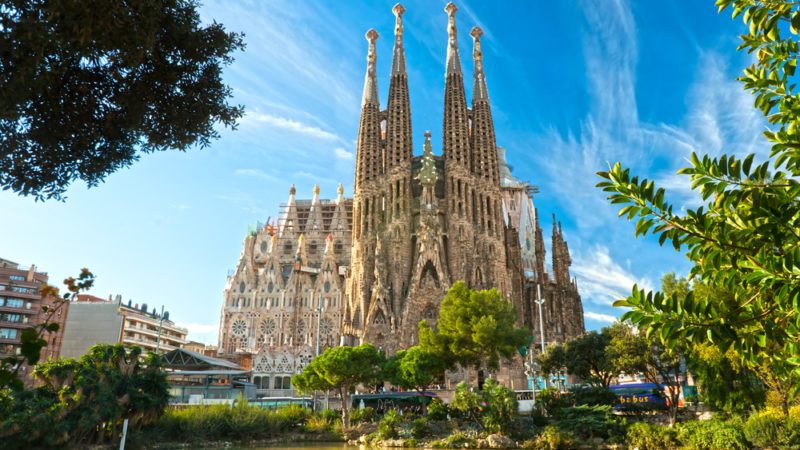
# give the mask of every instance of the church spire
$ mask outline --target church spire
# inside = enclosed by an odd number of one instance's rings
[[[369,43],[367,59],[368,63],[362,100],[362,108],[369,104],[379,105],[378,90],[376,71],[376,55],[375,42],[379,36],[377,32],[373,29],[371,29],[366,33],[366,37]]]
[[[402,4],[399,3],[394,6],[392,10],[396,17],[395,36],[391,75],[394,76],[400,74],[405,74],[406,69],[403,40],[403,33],[402,14],[406,11]]]
[[[473,38],[474,79],[473,90],[473,96],[472,100],[474,105],[476,101],[488,101],[489,99],[486,83],[483,65],[480,37],[483,35],[482,29],[476,26],[472,29],[470,34]]]
[[[376,69],[376,57],[375,44],[378,34],[374,29],[370,29],[366,34],[369,45],[367,61],[368,61],[362,104],[362,108],[357,145],[356,170],[354,187],[356,196],[362,184],[370,181],[381,174],[383,170],[383,158],[381,145],[380,108],[378,96]]]
[[[442,152],[447,163],[463,167],[469,170],[470,162],[468,113],[464,88],[464,84],[458,52],[458,47],[456,35],[455,14],[458,8],[451,1],[445,8],[448,18],[448,41],[446,71],[445,98],[443,129],[443,141]]]
[[[385,170],[388,174],[393,167],[402,166],[406,171],[413,155],[413,151],[411,131],[411,116],[408,85],[403,43],[403,32],[402,15],[406,10],[399,2],[392,10],[396,17],[395,38],[386,121],[386,129]]]
[[[471,157],[471,168],[473,173],[488,180],[495,186],[499,187],[499,174],[498,153],[488,92],[483,65],[483,57],[480,39],[484,32],[478,27],[474,27],[470,34],[473,38],[473,45],[474,73],[472,104]]]
[[[457,37],[457,32],[455,22],[455,14],[458,9],[454,3],[451,2],[446,5],[445,10],[448,15],[448,34],[449,38],[448,43],[446,65],[446,75],[453,73],[461,74],[461,67],[458,50]]]

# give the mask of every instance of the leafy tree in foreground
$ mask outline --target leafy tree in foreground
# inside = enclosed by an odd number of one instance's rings
[[[727,411],[741,411],[764,405],[764,389],[756,374],[741,364],[741,360],[731,346],[724,354],[714,344],[706,342],[687,347],[687,366],[694,373],[699,389],[699,394],[705,404],[715,409]],[[684,277],[677,278],[673,272],[662,277],[662,289],[667,296],[677,292],[685,296],[690,290],[702,297],[713,297],[715,302],[731,305],[736,304],[732,293],[726,289],[712,291],[705,285],[697,280],[691,287]]]
[[[314,358],[311,363],[304,368],[302,374],[297,374],[292,377],[292,385],[302,393],[310,393],[316,391],[335,390],[341,395],[342,403],[343,425],[349,426],[350,395],[359,384],[373,385],[380,379],[381,373],[380,368],[383,362],[383,357],[370,343],[365,343],[357,347],[341,347],[329,348],[322,354]]]
[[[425,391],[446,369],[442,360],[435,355],[423,350],[417,345],[407,350],[401,350],[388,359],[384,367],[384,378],[394,385],[407,390],[413,390],[423,396]],[[422,407],[423,416],[427,416],[427,406],[423,398]]]
[[[0,186],[22,195],[32,195],[39,199],[60,198],[70,183],[79,179],[94,187],[109,174],[136,161],[141,153],[169,150],[185,150],[198,142],[203,147],[219,135],[214,127],[218,123],[234,128],[244,109],[226,104],[231,91],[221,80],[222,65],[232,62],[230,53],[243,47],[242,35],[226,32],[221,24],[201,25],[196,0],[132,0],[124,2],[113,0],[5,1],[0,9],[0,104]]]
[[[456,364],[466,367],[498,369],[500,358],[511,359],[516,355],[520,347],[527,346],[531,334],[529,329],[516,327],[517,313],[509,301],[505,300],[497,289],[479,291],[470,289],[461,280],[451,287],[441,305],[436,331],[424,320],[419,323],[420,331],[420,348],[439,357],[448,369]]]
[[[51,305],[42,307],[44,318],[40,323],[22,330],[20,337],[20,354],[3,358],[0,362],[0,391],[7,387],[11,387],[15,389],[23,389],[23,383],[18,374],[22,364],[33,366],[39,362],[41,351],[47,344],[46,338],[49,333],[58,331],[59,323],[51,323],[52,319],[62,307],[79,293],[87,290],[92,286],[95,276],[84,267],[77,279],[72,277],[63,281],[68,291],[59,296],[59,289],[45,283],[40,289],[40,293],[44,301]]]
[[[615,304],[632,308],[622,316],[673,348],[683,341],[695,345],[710,341],[724,353],[732,346],[747,367],[766,371],[792,386],[791,396],[800,391],[800,200],[800,127],[800,100],[797,96],[795,73],[800,46],[795,36],[800,28],[800,3],[787,1],[717,0],[720,11],[729,8],[750,27],[739,48],[754,54],[755,61],[738,80],[755,95],[755,107],[763,113],[771,126],[763,135],[773,146],[767,161],[757,163],[753,154],[740,158],[734,155],[710,156],[693,154],[690,166],[678,172],[690,176],[692,186],[707,203],[703,207],[687,210],[685,215],[675,214],[662,188],[657,188],[652,181],[634,176],[618,163],[599,175],[606,180],[598,184],[609,196],[611,203],[624,205],[618,215],[637,220],[635,232],[637,236],[651,232],[659,237],[659,243],[670,242],[677,251],[684,249],[692,263],[691,278],[702,281],[712,291],[729,290],[733,301],[724,302],[709,294],[700,295],[696,292],[666,294],[645,292],[634,285],[631,296]]]
[[[141,347],[102,344],[91,348],[80,360],[62,359],[40,363],[35,370],[35,375],[45,382],[43,386],[30,390],[8,390],[0,394],[0,417],[4,418],[0,426],[0,442],[13,444],[9,448],[50,448],[83,447],[93,444],[118,443],[122,419],[129,419],[131,427],[140,427],[157,421],[169,401],[169,387],[158,356],[150,352],[143,356]]]
[[[620,373],[612,363],[607,354],[607,348],[612,338],[609,327],[604,327],[600,333],[594,330],[579,336],[572,340],[567,342],[565,351],[566,361],[566,367],[569,373],[576,375],[586,380],[596,380],[604,387],[608,387],[612,379]]]
[[[695,376],[699,390],[698,394],[704,403],[714,409],[729,412],[745,411],[763,406],[765,395],[764,389],[756,374],[742,365],[740,359],[731,348],[724,354],[715,346],[709,342],[692,347],[687,364]]]

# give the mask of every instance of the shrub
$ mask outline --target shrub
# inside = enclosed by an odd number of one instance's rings
[[[304,429],[311,432],[320,432],[329,430],[333,422],[330,418],[325,416],[321,414],[315,414],[308,418],[305,424]]]
[[[331,422],[332,424],[337,422],[341,422],[341,414],[336,411],[328,409],[324,409],[317,414],[325,418]]]
[[[752,415],[747,421],[744,427],[744,432],[746,437],[753,445],[761,447],[766,447],[778,442],[779,431],[783,426],[783,419],[778,417],[774,414],[767,412],[763,412]]]
[[[734,422],[726,422],[716,419],[707,421],[685,423],[680,425],[677,433],[678,441],[684,446],[690,449],[699,450],[744,450],[752,448],[745,435],[741,425]]]
[[[789,418],[794,420],[800,422],[800,404],[799,404],[789,408]]]
[[[619,419],[613,416],[611,406],[585,406],[580,406],[562,409],[556,423],[559,428],[563,430],[569,430],[582,437],[588,438],[595,437],[601,437],[605,439],[610,437],[621,436],[625,435],[625,424],[624,419]]]
[[[554,386],[540,391],[536,394],[536,403],[540,405],[544,408],[548,415],[553,416],[558,416],[562,409],[573,406],[574,402],[574,395],[570,393],[560,393]]]
[[[463,431],[459,431],[452,434],[446,438],[432,443],[432,446],[438,448],[475,448],[475,440]]]
[[[532,421],[535,426],[539,427],[543,427],[548,424],[548,420],[540,408],[537,407],[532,410],[530,416]]]
[[[616,401],[616,394],[610,389],[601,385],[586,384],[570,388],[570,396],[574,399],[574,405],[606,405],[613,406]]]
[[[638,450],[658,450],[672,448],[677,445],[676,436],[677,432],[673,429],[657,426],[642,422],[630,424],[627,430],[625,441],[629,448],[638,448]]]
[[[417,439],[421,439],[425,437],[429,434],[429,428],[427,419],[423,418],[419,418],[414,420],[411,424],[411,433],[412,437]]]
[[[557,428],[558,427],[548,426],[543,431],[535,440],[526,442],[523,448],[530,448],[538,450],[565,450],[573,448],[573,443],[570,434]]]
[[[744,426],[744,433],[748,440],[754,445],[758,447],[791,448],[800,448],[800,421],[796,420],[792,417],[785,418],[781,415],[767,410],[753,415],[748,419]]]
[[[449,413],[449,409],[447,405],[438,398],[434,398],[430,403],[427,408],[427,416],[429,420],[438,421],[442,420],[446,420]]]
[[[355,409],[350,411],[350,421],[351,425],[355,425],[359,423],[365,423],[374,421],[375,416],[373,408],[369,407],[366,407],[362,409]]]
[[[277,416],[285,421],[292,428],[302,426],[308,419],[311,415],[311,410],[301,405],[293,404],[278,408],[275,412]]]
[[[397,439],[399,436],[398,428],[402,423],[403,420],[399,413],[395,410],[388,410],[380,421],[377,435],[380,440],[389,439]]]

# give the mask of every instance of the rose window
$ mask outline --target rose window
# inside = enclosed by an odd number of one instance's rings
[[[263,320],[260,324],[260,331],[265,335],[270,335],[274,332],[276,328],[276,324],[274,320],[270,318]]]
[[[233,334],[238,336],[242,336],[246,334],[247,328],[247,327],[246,323],[242,320],[236,320],[232,325],[231,329]]]
[[[328,335],[332,333],[334,328],[333,323],[330,319],[325,318],[320,321],[320,334],[323,335]]]

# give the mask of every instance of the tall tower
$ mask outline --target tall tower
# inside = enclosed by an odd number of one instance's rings
[[[448,32],[441,156],[435,155],[430,133],[426,131],[423,156],[413,156],[411,114],[403,37],[403,6],[398,4],[393,9],[396,20],[388,100],[385,111],[380,109],[376,77],[375,30],[368,31],[369,51],[357,151],[352,249],[342,343],[352,345],[367,341],[390,352],[416,344],[419,320],[436,321],[442,299],[453,282],[463,280],[474,289],[497,288],[522,311],[527,311],[523,302],[524,276],[518,229],[507,228],[504,218],[498,153],[481,48],[482,29],[472,28],[474,70],[472,108],[468,107],[458,45],[455,18],[457,7],[451,2],[446,7]]]
[[[383,144],[381,128],[381,114],[378,95],[375,42],[379,35],[373,28],[365,34],[368,42],[367,69],[362,100],[362,107],[357,144],[356,167],[354,186],[354,200],[352,254],[353,267],[348,290],[349,298],[344,317],[344,332],[351,332],[352,328],[359,329],[366,319],[374,276],[374,253],[376,230],[379,223],[383,205],[381,194],[383,186]]]
[[[473,58],[474,62],[470,138],[471,157],[470,164],[472,184],[477,190],[473,198],[475,221],[483,247],[476,245],[479,261],[488,261],[484,264],[476,264],[475,269],[476,278],[473,283],[481,288],[496,287],[509,296],[513,294],[508,275],[512,267],[507,267],[505,251],[505,230],[501,199],[498,159],[498,152],[491,109],[483,64],[483,56],[480,39],[484,32],[478,27],[474,27],[470,34],[473,38]],[[481,278],[477,278],[480,274],[481,266],[485,266],[486,272]]]
[[[392,330],[396,330],[399,315],[404,306],[404,299],[408,291],[408,281],[411,274],[411,260],[413,224],[411,210],[411,205],[413,198],[411,190],[411,169],[413,152],[410,102],[403,41],[403,29],[402,16],[406,9],[400,4],[396,4],[392,10],[396,17],[395,35],[389,94],[385,116],[386,120],[386,159],[384,191],[385,195],[385,222],[381,234],[382,257],[392,265],[386,276],[384,282],[389,298],[386,303],[387,311],[383,311]]]
[[[469,117],[458,47],[455,14],[458,9],[451,1],[445,8],[448,18],[448,39],[446,63],[442,145],[442,151],[445,167],[445,204],[442,208],[447,216],[446,243],[447,253],[451,262],[450,271],[454,280],[464,280],[471,284],[476,281],[472,267],[473,225],[477,225],[475,212],[477,189],[470,181],[470,163],[471,157],[469,137],[470,132]]]

